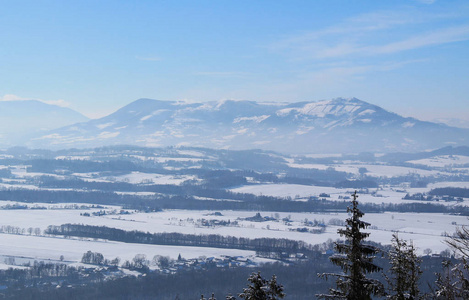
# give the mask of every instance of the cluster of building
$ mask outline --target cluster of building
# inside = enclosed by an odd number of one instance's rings
[[[258,264],[249,258],[241,256],[230,256],[222,255],[219,257],[203,257],[187,259],[178,259],[170,266],[166,268],[161,269],[161,272],[169,274],[173,274],[183,270],[202,270],[214,268],[228,268],[248,266],[255,266]]]

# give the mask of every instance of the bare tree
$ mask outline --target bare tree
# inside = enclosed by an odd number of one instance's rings
[[[460,257],[460,262],[454,264],[448,260],[443,262],[443,272],[437,273],[436,288],[434,295],[436,299],[469,299],[469,264],[468,260],[469,258],[469,228],[463,226],[458,228],[452,237],[447,238],[445,242],[449,245],[457,256]]]
[[[455,233],[451,237],[447,238],[445,242],[454,250],[456,254],[458,254],[463,257],[468,258],[469,258],[469,229],[467,226],[463,226],[457,228]]]

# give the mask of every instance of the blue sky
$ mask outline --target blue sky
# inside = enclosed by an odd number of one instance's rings
[[[2,0],[0,6],[0,100],[37,99],[70,107],[91,117],[103,116],[139,98],[170,100],[205,101],[228,99],[293,102],[300,101],[314,101],[339,97],[356,97],[400,114],[429,120],[442,117],[469,118],[469,2],[445,0],[339,1],[335,0],[307,1],[242,1],[129,1],[41,1]]]

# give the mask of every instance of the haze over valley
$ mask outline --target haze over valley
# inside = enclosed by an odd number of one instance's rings
[[[235,1],[97,1],[22,0],[0,2],[0,258],[0,299],[116,299],[203,300],[226,299],[276,300],[333,299],[469,299],[469,82],[469,4],[463,0],[325,1],[281,0]]]
[[[15,122],[7,118],[2,119],[5,123],[2,144],[35,148],[64,149],[116,145],[122,144],[154,147],[179,146],[206,147],[218,149],[231,149],[235,150],[258,149],[278,151],[284,153],[341,153],[415,151],[430,150],[450,145],[454,146],[467,145],[469,136],[469,129],[452,127],[443,124],[420,121],[410,117],[403,117],[374,105],[355,98],[334,98],[336,99],[313,102],[283,103],[260,103],[253,101],[239,101],[227,100],[214,102],[192,103],[139,99],[102,118],[90,120],[72,110],[34,101],[22,101],[0,102],[5,108],[5,115],[10,115],[8,108],[22,111],[20,117],[15,117]],[[40,119],[34,106],[41,107]],[[20,109],[29,107],[30,111]]]

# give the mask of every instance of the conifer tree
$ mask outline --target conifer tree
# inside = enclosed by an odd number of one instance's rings
[[[381,296],[385,294],[383,284],[376,280],[365,277],[367,273],[379,272],[383,269],[373,263],[374,256],[379,250],[373,246],[362,243],[370,234],[360,231],[367,228],[370,224],[361,220],[363,213],[358,209],[357,192],[355,191],[351,205],[346,210],[352,214],[346,221],[346,228],[338,230],[339,235],[345,238],[345,243],[335,243],[335,249],[338,253],[330,257],[331,262],[341,268],[343,272],[342,274],[326,273],[318,276],[326,278],[331,276],[336,277],[336,288],[330,288],[330,294],[320,294],[316,296],[320,298],[333,299],[366,300],[371,299],[371,295]]]
[[[390,271],[389,269],[390,277],[385,275],[391,291],[387,298],[398,300],[413,299],[420,299],[420,294],[418,282],[421,274],[420,265],[420,260],[416,254],[412,241],[409,245],[406,241],[399,239],[397,234],[393,234],[392,247],[388,254],[391,266]]]
[[[283,292],[283,286],[278,284],[275,275],[273,276],[271,280],[267,280],[261,277],[260,272],[252,273],[248,280],[251,284],[248,285],[248,287],[243,289],[243,293],[239,294],[239,297],[248,300],[275,300],[284,298],[286,296]]]

